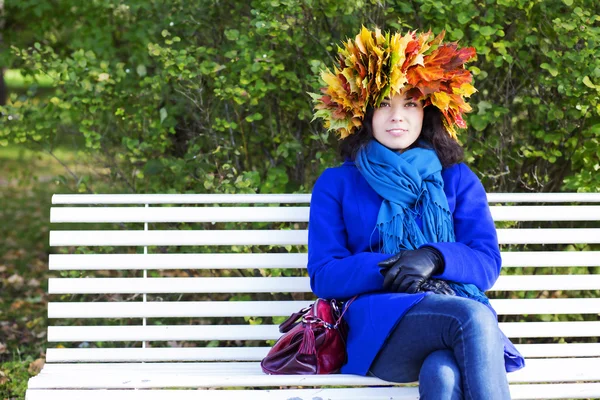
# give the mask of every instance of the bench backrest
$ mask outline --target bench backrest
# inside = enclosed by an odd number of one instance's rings
[[[285,317],[311,303],[312,296],[306,272],[307,257],[306,250],[310,195],[54,195],[50,221],[56,224],[50,234],[50,245],[57,248],[57,253],[50,255],[49,266],[55,276],[49,279],[50,297],[47,362],[85,362],[260,360],[279,336],[277,326]],[[505,333],[522,344],[518,346],[526,357],[600,355],[600,344],[594,343],[600,335],[600,298],[596,298],[600,289],[600,226],[600,194],[488,194],[502,249],[503,274],[490,293]]]

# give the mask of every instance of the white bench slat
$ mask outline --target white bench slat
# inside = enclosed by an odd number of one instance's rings
[[[496,291],[526,291],[549,290],[595,290],[600,289],[600,275],[502,275],[494,285],[491,290]]]
[[[49,278],[49,294],[102,293],[215,293],[260,293],[283,292],[311,292],[308,278],[298,277],[257,278],[253,277],[235,278],[190,278]]]
[[[561,244],[584,243],[593,244],[600,243],[600,229],[594,228],[543,228],[537,229],[520,228],[516,229],[497,229],[497,232],[499,244]]]
[[[147,302],[137,301],[131,302],[49,302],[48,307],[48,318],[54,319],[59,318],[151,318],[174,317],[216,317],[287,316],[311,304],[313,301],[187,301],[173,302],[153,301]],[[498,315],[545,314],[600,314],[600,298],[590,298],[580,299],[492,299],[491,303]]]
[[[202,230],[188,231],[166,230],[147,231],[135,230],[131,231],[105,230],[97,231],[50,231],[50,246],[112,246],[193,245],[306,245],[308,238],[308,230]],[[543,244],[600,243],[600,228],[557,228],[529,229],[522,228],[518,229],[497,229],[499,244]]]
[[[340,400],[418,400],[418,389],[414,387],[370,388],[356,387],[358,388],[342,388],[296,389],[235,390],[228,390],[224,391],[214,390],[112,390],[108,391],[104,389],[92,391],[86,390],[32,390],[28,391],[27,400],[79,400],[83,399],[90,400],[105,400],[109,398],[113,400],[162,400],[166,399],[173,400],[229,400],[233,399],[254,400],[282,400],[286,399],[299,400],[304,399],[308,400],[315,399]]]
[[[124,231],[108,230],[92,231],[50,231],[50,246],[146,246],[159,245],[163,246],[178,245],[184,246],[195,245],[215,246],[222,245],[306,245],[308,238],[308,230],[199,230],[189,231],[167,230],[145,231],[140,230],[134,231]]]
[[[488,193],[487,196],[488,202],[493,203],[529,203],[533,202],[540,203],[571,203],[575,202],[590,203],[596,203],[600,202],[600,193]]]
[[[600,206],[587,206],[579,205],[577,206],[491,206],[490,209],[494,221],[600,221]]]
[[[595,337],[600,336],[600,322],[596,321],[582,321],[580,322],[503,322],[499,323],[501,330],[510,338],[539,338],[577,337]]]
[[[585,266],[600,266],[600,251],[522,251],[517,252],[501,252],[502,262],[503,267],[552,267]]]
[[[151,363],[114,364],[46,364],[42,373],[29,381],[30,388],[60,388],[65,386],[75,388],[117,388],[216,387],[247,386],[245,387],[274,386],[337,385],[352,386],[375,385],[390,386],[390,383],[373,377],[361,377],[353,375],[336,374],[328,375],[284,375],[270,376],[263,373],[258,363],[250,362],[248,363],[182,363],[178,364],[166,363],[155,364]],[[97,374],[96,381],[93,381],[93,374]],[[109,366],[114,368],[105,368]]]
[[[177,317],[221,317],[264,316],[288,316],[313,303],[312,301],[197,301],[163,302],[159,301],[145,302],[138,301],[134,302],[76,302],[48,303],[48,318],[140,318]]]
[[[176,361],[259,361],[266,356],[271,347],[165,347],[162,348],[48,348],[46,354],[46,362],[50,363],[71,362],[129,362]]]
[[[180,254],[50,254],[49,259],[49,270],[128,270],[181,269],[219,269],[252,268],[306,268],[308,257],[308,253],[253,253]],[[600,251],[570,252],[557,251],[553,252],[539,252],[501,252],[504,267],[553,267],[572,266],[600,266]]]
[[[52,207],[50,215],[50,222],[55,223],[75,222],[90,223],[110,222],[135,223],[202,222],[308,222],[309,214],[309,207],[147,207]]]
[[[306,268],[308,257],[308,253],[221,253],[191,254],[180,253],[176,254],[52,254],[49,258],[49,270],[128,270],[181,269],[224,269],[247,268]],[[598,261],[595,257],[592,261]]]
[[[50,223],[103,223],[130,223],[207,222],[309,222],[309,207],[52,207],[50,211]],[[490,210],[494,221],[600,221],[600,206],[580,206],[491,206]]]
[[[528,314],[532,315],[541,314],[596,314],[600,313],[600,298],[554,298],[550,299],[494,299],[490,300],[495,311],[500,315],[517,315]]]
[[[73,195],[59,194],[52,195],[52,204],[254,204],[259,203],[270,204],[275,203],[279,204],[310,203],[311,194],[91,194],[77,194]]]
[[[352,386],[373,385],[390,386],[391,383],[372,377],[341,374],[323,375],[265,375],[255,361],[244,363],[141,363],[119,364],[47,364],[41,374],[30,380],[30,388],[62,388],[68,380],[67,387],[78,388],[128,388],[205,387],[220,387],[243,386],[251,387],[266,386]],[[575,358],[573,359],[527,359],[525,369],[508,374],[508,379],[511,383],[600,381],[600,358]]]
[[[85,194],[66,195],[62,194],[54,194],[52,198],[52,204],[213,204],[222,203],[233,204],[256,203],[281,203],[285,204],[300,203],[310,203],[311,194],[95,194],[91,195]],[[600,193],[487,193],[488,203],[529,203],[533,202],[554,203],[570,203],[574,202],[593,203],[600,203]]]
[[[257,277],[227,278],[190,277],[186,278],[49,278],[48,294],[85,294],[102,293],[107,294],[180,293],[270,293],[311,292],[309,277]],[[593,290],[600,289],[600,275],[509,275],[501,276],[491,290],[496,291],[550,290]]]
[[[130,325],[126,326],[48,326],[48,342],[108,341],[155,341],[178,340],[275,340],[281,336],[276,325],[197,325],[193,326],[183,325],[151,325],[147,326]],[[516,338],[573,337],[591,337],[600,335],[600,322],[594,321],[584,321],[582,322],[510,322],[500,323],[500,327],[508,337]]]
[[[531,344],[519,344],[515,345],[525,358],[555,357],[600,357],[600,343],[560,343],[556,344],[538,343],[533,343]]]
[[[169,347],[162,348],[48,348],[46,354],[46,362],[50,363],[71,362],[133,362],[178,361],[261,361],[267,354],[271,347],[187,347],[183,348]],[[517,344],[516,346],[523,356],[527,358],[558,357],[600,357],[600,343],[573,343],[543,344]]]
[[[276,325],[198,325],[194,326],[178,325],[143,326],[137,325],[127,326],[48,326],[48,342],[93,341],[156,341],[179,340],[274,340],[281,336]]]
[[[121,390],[98,390],[94,391],[84,390],[29,390],[27,400],[78,400],[84,398],[90,400],[104,400],[109,397],[115,400],[161,400],[165,399],[182,400],[220,400],[241,399],[248,400],[317,399],[340,400],[418,400],[418,389],[414,387],[373,387],[359,388],[282,389],[260,390],[229,390],[225,391],[211,390],[198,391],[194,390]],[[596,397],[600,395],[600,383],[557,384],[519,384],[510,386],[511,399],[515,400],[528,399],[580,399]]]

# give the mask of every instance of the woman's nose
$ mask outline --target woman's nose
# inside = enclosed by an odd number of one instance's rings
[[[404,120],[404,118],[402,112],[399,110],[394,110],[391,117],[391,121],[394,122],[400,122]]]

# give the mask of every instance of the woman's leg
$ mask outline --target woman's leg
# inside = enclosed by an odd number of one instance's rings
[[[460,370],[453,354],[450,350],[437,350],[427,356],[420,370],[419,378],[420,400],[460,400],[464,399],[462,388],[461,375]]]
[[[417,380],[427,357],[438,350],[451,350],[460,372],[464,399],[511,399],[504,367],[503,343],[495,317],[487,307],[475,301],[459,297],[433,294],[427,296],[407,313],[393,331],[371,366],[370,373],[388,381],[401,382],[408,382]],[[421,393],[429,389],[422,388]]]

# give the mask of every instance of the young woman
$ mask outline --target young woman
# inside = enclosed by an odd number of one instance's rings
[[[410,382],[418,380],[421,399],[510,399],[506,373],[523,367],[523,358],[498,328],[496,316],[483,292],[490,289],[500,274],[501,262],[496,232],[482,183],[461,160],[464,152],[456,140],[456,127],[466,127],[461,115],[471,109],[465,101],[475,90],[464,64],[476,55],[473,48],[459,49],[455,43],[442,44],[443,34],[433,38],[431,33],[385,34],[363,28],[354,40],[348,40],[339,51],[340,67],[322,73],[325,86],[321,95],[314,94],[316,117],[323,119],[326,127],[340,135],[343,165],[325,170],[313,188],[309,225],[308,269],[313,292],[319,297],[345,300],[357,295],[345,315],[349,328],[347,347],[348,359],[341,373],[375,376],[392,382]]]

